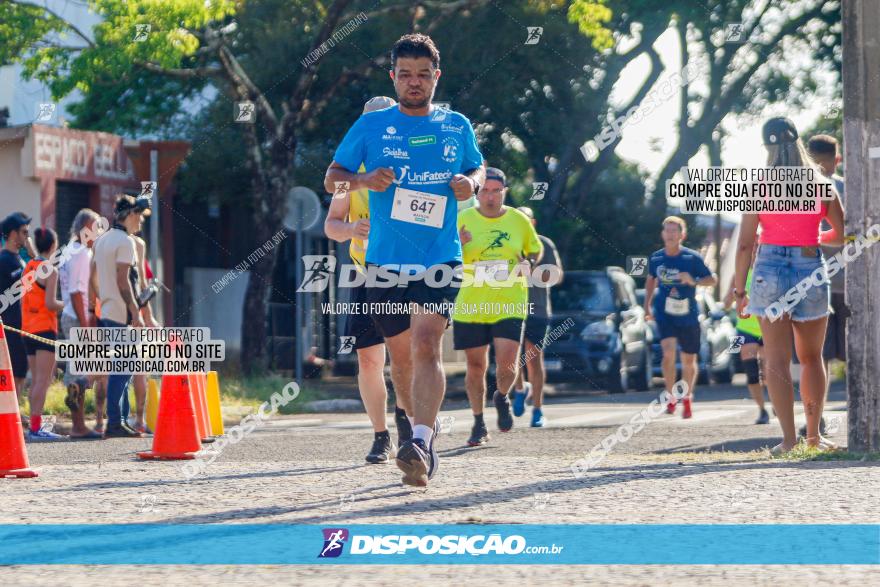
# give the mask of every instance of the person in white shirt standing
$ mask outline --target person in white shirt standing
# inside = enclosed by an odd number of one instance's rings
[[[121,193],[117,198],[114,207],[114,225],[96,241],[91,266],[89,292],[89,310],[93,311],[100,295],[101,315],[98,325],[105,328],[142,328],[144,324],[135,294],[137,274],[131,272],[137,261],[136,245],[130,235],[140,231],[144,217],[150,214],[150,198],[136,198]],[[104,434],[104,438],[115,437],[139,438],[143,435],[127,425],[128,402],[123,402],[132,374],[114,372],[107,379],[107,424]]]
[[[97,228],[99,216],[95,211],[85,208],[77,213],[72,223],[70,240],[67,246],[70,250],[68,260],[59,268],[60,288],[64,305],[60,322],[62,337],[66,339],[70,338],[70,328],[95,326],[89,316],[87,298],[93,245],[99,233]],[[71,440],[99,440],[103,436],[85,425],[85,391],[89,385],[88,377],[81,375],[72,375],[70,362],[65,367],[63,381],[67,391],[65,402],[71,414],[72,428],[70,436]],[[103,401],[100,401],[100,408],[103,413]]]

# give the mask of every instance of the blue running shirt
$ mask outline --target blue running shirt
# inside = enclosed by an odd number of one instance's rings
[[[681,284],[679,273],[686,272],[696,281],[712,274],[697,251],[682,246],[679,254],[674,256],[667,255],[664,249],[657,250],[650,258],[648,270],[649,274],[658,280],[652,303],[653,315],[658,322],[665,321],[675,325],[689,325],[698,324],[698,310],[695,297],[696,290],[694,286]],[[682,311],[670,314],[672,308]],[[671,303],[667,306],[667,298],[671,298]]]
[[[371,224],[366,261],[377,265],[400,264],[430,265],[463,260],[457,227],[457,203],[449,183],[455,174],[467,172],[480,167],[483,161],[470,120],[459,113],[434,107],[430,116],[408,116],[395,106],[362,115],[349,130],[334,154],[334,161],[353,173],[363,164],[367,173],[383,166],[394,170],[395,180],[385,192],[370,191],[369,206]],[[442,216],[442,226],[437,227],[391,218],[397,187],[445,197],[445,209]]]

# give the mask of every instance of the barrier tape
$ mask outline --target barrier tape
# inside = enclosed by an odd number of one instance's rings
[[[52,340],[29,333],[10,326],[6,324],[2,324],[3,328],[16,333],[23,336],[27,337],[52,346],[56,346],[56,341]]]
[[[844,237],[844,243],[848,244],[856,241],[860,235],[851,234]],[[869,242],[880,242],[880,236],[876,237],[861,235],[863,239]]]

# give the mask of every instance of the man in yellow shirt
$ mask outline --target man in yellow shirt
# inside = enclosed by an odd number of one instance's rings
[[[366,458],[367,462],[377,464],[389,463],[395,452],[395,447],[386,426],[387,391],[384,378],[385,344],[371,317],[360,310],[346,316],[344,332],[345,337],[353,337],[353,344],[358,360],[358,385],[362,400],[374,430],[374,440],[372,448]],[[340,242],[350,241],[349,255],[359,271],[364,271],[366,251],[369,241],[370,221],[369,216],[369,190],[363,189],[350,191],[344,186],[339,186],[332,200],[325,223],[325,233],[330,239]],[[399,445],[412,437],[412,423],[404,408],[409,406],[409,389],[412,365],[401,365],[399,360],[392,363],[392,378],[397,398],[395,417]],[[373,97],[364,105],[364,113],[395,106],[396,102],[387,96]],[[362,309],[365,304],[366,287],[362,285],[350,289],[350,301]]]
[[[508,395],[515,378],[524,321],[528,314],[528,289],[531,267],[542,253],[542,246],[532,223],[522,212],[504,205],[507,188],[505,173],[496,168],[487,168],[485,183],[477,194],[478,207],[469,208],[459,213],[458,220],[465,274],[457,299],[453,319],[454,349],[465,351],[467,360],[466,387],[475,421],[468,444],[472,446],[482,445],[490,439],[483,418],[483,408],[486,392],[485,376],[488,369],[489,343],[495,344],[497,390],[493,398],[498,415],[498,428],[504,432],[513,428],[513,416]]]

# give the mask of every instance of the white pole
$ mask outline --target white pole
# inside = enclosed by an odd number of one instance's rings
[[[303,361],[304,357],[303,346],[303,316],[302,309],[304,293],[300,293],[296,299],[295,310],[295,371],[297,384],[302,388],[303,382]],[[295,250],[296,260],[296,282],[297,286],[302,283],[303,275],[302,259],[303,257],[303,232],[302,228],[303,224],[302,202],[298,197],[294,204],[295,208],[296,230]]]
[[[149,258],[154,275],[164,283],[166,281],[164,273],[161,253],[160,230],[160,207],[158,187],[158,152],[155,148],[150,153],[150,179],[156,187],[153,192],[150,228]],[[154,308],[158,322],[164,326],[164,290],[160,290]]]

